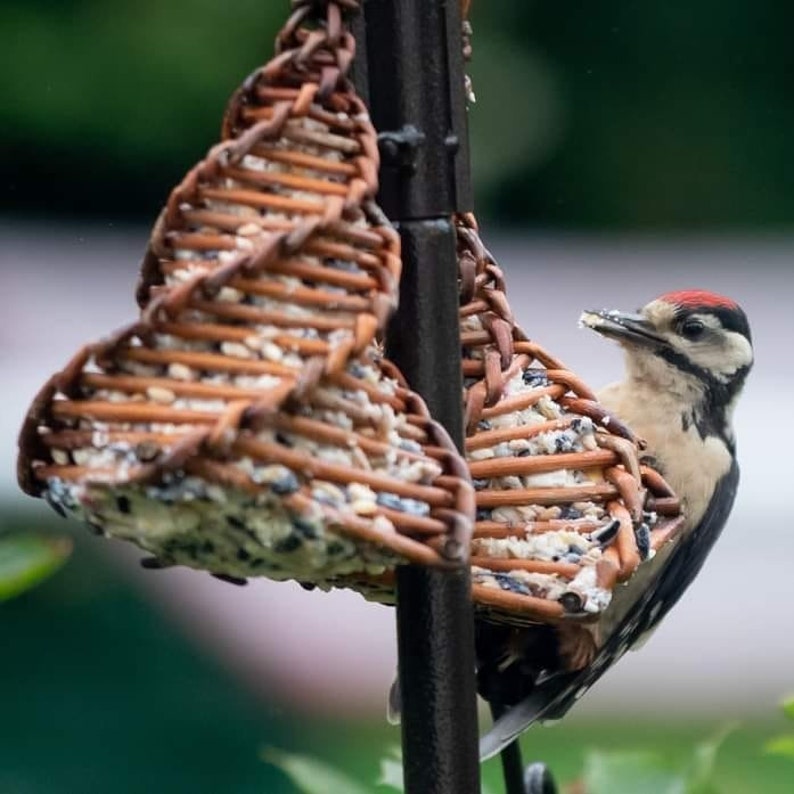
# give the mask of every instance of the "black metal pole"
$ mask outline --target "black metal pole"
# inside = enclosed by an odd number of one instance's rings
[[[459,446],[463,447],[462,386],[455,235],[451,214],[470,209],[470,186],[459,2],[455,0],[366,0],[364,29],[357,23],[358,42],[366,51],[366,75],[362,75],[361,48],[355,73],[358,86],[367,89],[373,121],[379,132],[382,156],[379,203],[402,234],[403,254],[400,307],[390,326],[386,350]],[[406,565],[397,572],[397,631],[402,704],[403,759],[406,794],[476,794],[480,791],[472,610],[468,569],[449,574]]]

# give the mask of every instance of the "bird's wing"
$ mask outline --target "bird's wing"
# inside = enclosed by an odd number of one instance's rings
[[[735,460],[730,470],[717,486],[701,523],[684,538],[673,552],[663,570],[653,580],[589,665],[581,671],[554,677],[535,686],[530,695],[504,714],[480,740],[480,758],[485,760],[495,755],[516,738],[533,723],[539,720],[561,718],[569,709],[601,676],[619,658],[641,637],[654,629],[675,604],[696,576],[723,528],[731,511],[738,485],[739,470]]]

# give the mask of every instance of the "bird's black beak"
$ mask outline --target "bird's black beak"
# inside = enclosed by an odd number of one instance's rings
[[[589,328],[606,337],[614,339],[619,342],[648,347],[654,347],[666,344],[666,340],[658,334],[653,325],[642,314],[626,313],[614,310],[588,310],[583,313],[580,319],[580,325]]]

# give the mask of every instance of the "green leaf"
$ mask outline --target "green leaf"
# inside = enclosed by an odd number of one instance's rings
[[[782,703],[782,708],[785,715],[789,720],[794,720],[794,695],[785,698]]]
[[[380,775],[376,783],[379,786],[385,786],[393,789],[399,792],[404,792],[404,786],[401,748],[398,746],[391,749],[386,757],[382,758],[380,762]],[[491,794],[491,791],[484,782],[481,785],[480,794]]]
[[[731,724],[723,727],[711,738],[696,746],[686,776],[686,788],[687,794],[709,794],[714,790],[713,775],[717,754],[728,735],[737,729],[737,725]]]
[[[266,748],[261,751],[261,758],[283,771],[304,794],[371,794],[357,782],[331,766],[317,759],[306,756],[288,753],[274,748]]]
[[[590,752],[586,758],[583,777],[586,794],[661,794],[686,794],[686,782],[683,776],[672,769],[656,753],[641,751],[625,752]]]
[[[794,759],[794,734],[781,735],[770,740],[764,745],[764,752],[768,754],[777,755],[792,759]]]
[[[399,757],[385,757],[380,760],[380,774],[376,782],[378,786],[385,786],[400,792],[404,791],[403,769],[402,764]]]
[[[22,593],[45,579],[61,567],[71,552],[72,546],[71,540],[65,537],[58,537],[30,534],[13,534],[0,537],[0,601],[8,600]]]

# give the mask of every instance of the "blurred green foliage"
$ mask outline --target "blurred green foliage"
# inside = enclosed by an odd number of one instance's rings
[[[475,0],[473,78],[478,101],[471,111],[477,205],[481,215],[504,223],[583,228],[766,228],[789,224],[794,214],[794,171],[787,167],[789,141],[794,133],[794,106],[789,97],[794,51],[790,45],[794,6],[745,0],[642,4],[630,0],[577,4],[507,0]],[[100,0],[5,0],[0,6],[0,28],[3,32],[0,116],[5,155],[0,164],[0,212],[26,212],[61,217],[76,214],[151,219],[174,182],[215,141],[226,97],[247,74],[271,55],[273,37],[288,8],[287,0],[238,0],[232,6],[207,0],[104,2]]]
[[[287,753],[267,747],[261,754],[263,760],[281,770],[302,794],[327,794],[331,792],[344,792],[344,794],[368,794],[371,789],[329,764],[310,756]]]
[[[0,167],[1,210],[23,210],[63,217],[78,213],[151,218],[174,182],[216,141],[227,96],[248,73],[272,54],[275,33],[288,4],[237,0],[232,6],[210,0],[187,0],[164,3],[154,0],[108,3],[101,0],[5,0],[0,6],[0,29],[3,33],[0,117],[6,154]]]
[[[45,536],[31,533],[25,534],[0,535],[0,602],[16,597],[46,579],[62,566],[71,552],[72,546],[70,539],[58,536]]]
[[[62,571],[39,586],[0,605],[2,648],[0,659],[0,790],[4,794],[135,794],[142,792],[268,794],[287,794],[292,790],[279,773],[258,761],[257,750],[262,742],[295,747],[295,723],[265,704],[252,702],[250,694],[178,632],[168,620],[120,575],[120,569],[98,550],[99,543],[74,521],[64,524],[44,513],[40,504],[33,517],[0,511],[0,524],[30,537],[32,531],[60,538],[64,527],[75,530],[75,554]]]
[[[582,791],[591,794],[743,794],[789,794],[791,787],[790,761],[761,755],[760,747],[771,726],[749,723],[737,729],[717,731],[705,724],[669,723],[654,721],[578,720],[574,718],[558,725],[533,728],[522,737],[524,756],[528,761],[543,760],[553,772],[561,791]],[[401,770],[392,752],[383,753],[394,740],[385,727],[339,722],[309,724],[303,734],[304,744],[314,749],[307,753],[266,751],[264,759],[277,766],[295,787],[289,791],[311,794],[367,791],[380,794],[402,789]],[[494,758],[482,766],[483,793],[504,791],[500,759]],[[347,781],[341,788],[323,787],[323,775],[329,780]]]
[[[728,736],[737,729],[734,725],[722,729],[705,741],[700,741],[686,753],[671,753],[669,745],[660,747],[658,741],[654,749],[633,749],[631,745],[615,743],[616,749],[589,749],[586,753],[581,772],[577,779],[565,785],[564,790],[592,794],[720,794],[724,792],[750,790],[736,786],[736,780],[725,776],[718,783],[717,758]],[[263,759],[280,769],[302,794],[326,794],[330,792],[343,792],[347,794],[360,794],[385,788],[399,792],[404,792],[403,774],[399,747],[380,759],[380,776],[373,783],[365,785],[333,765],[311,756],[268,749],[262,753]],[[779,790],[776,784],[787,785],[784,779],[770,777],[763,764],[756,761],[744,770],[743,780],[753,782],[751,790],[761,792]],[[482,794],[502,788],[492,763],[486,770],[482,784]],[[537,728],[528,737],[531,742],[537,732]],[[774,788],[766,788],[769,782]]]
[[[767,742],[765,746],[765,750],[768,754],[780,756],[794,761],[794,733],[788,732],[777,736]],[[783,701],[782,706],[782,710],[787,719],[794,723],[794,696],[790,696]]]
[[[790,77],[794,54],[789,42],[794,10],[786,4],[756,3],[746,0],[646,3],[623,0],[577,4],[503,0],[479,5],[475,2],[476,29],[487,40],[492,31],[511,36],[514,45],[531,48],[553,76],[562,129],[543,162],[519,163],[510,176],[484,191],[498,216],[520,221],[598,227],[761,227],[790,223],[794,215],[794,173],[785,166],[794,125],[794,106],[790,101]],[[534,99],[521,90],[521,76],[511,84],[509,109]],[[499,138],[490,137],[490,145],[499,146]],[[506,138],[501,145],[514,146]]]

